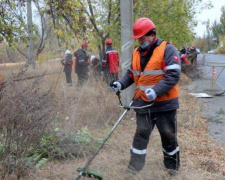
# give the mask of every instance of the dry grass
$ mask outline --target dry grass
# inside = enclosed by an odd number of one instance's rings
[[[5,87],[2,92],[2,97],[0,103],[0,149],[0,177],[5,178],[10,174],[14,174],[19,178],[27,174],[30,170],[31,166],[27,164],[25,158],[29,155],[31,148],[36,148],[36,147],[43,135],[50,126],[51,122],[51,118],[54,113],[54,93],[51,93],[50,85],[48,89],[43,89],[41,88],[44,82],[43,74],[36,78],[31,80],[27,79],[26,71],[20,71],[20,73],[11,73],[7,82],[5,82]],[[18,77],[22,81],[15,81]]]
[[[181,166],[179,176],[172,179],[184,180],[214,180],[225,179],[225,149],[222,147],[209,136],[207,130],[207,121],[201,117],[200,113],[202,108],[201,103],[195,98],[189,95],[186,91],[182,89],[183,85],[191,82],[183,73],[180,83],[180,107],[178,111],[178,138],[181,151]],[[117,107],[118,100],[115,94],[108,89],[105,83],[96,81],[91,77],[82,89],[77,89],[75,85],[77,81],[75,74],[72,75],[74,85],[71,88],[66,85],[64,74],[62,72],[55,91],[57,100],[55,106],[61,117],[61,121],[59,122],[60,131],[67,134],[77,133],[82,127],[87,127],[89,132],[95,137],[100,138],[105,138],[107,134],[124,110]],[[154,129],[148,148],[145,167],[140,173],[134,177],[126,174],[125,172],[129,159],[130,147],[136,126],[135,119],[135,112],[129,111],[125,116],[121,123],[114,132],[103,148],[95,158],[89,168],[97,171],[101,173],[105,180],[123,180],[127,179],[154,180],[166,180],[171,179],[164,171],[163,163],[162,148],[158,131]],[[72,160],[56,161],[55,162],[49,161],[43,169],[31,174],[25,179],[40,180],[73,180],[77,175],[76,168],[84,166],[85,162],[91,157],[87,154],[83,157],[78,157]],[[43,89],[49,87],[50,82],[55,83],[59,74],[54,74],[45,78],[43,85]],[[83,177],[81,179],[88,179]]]

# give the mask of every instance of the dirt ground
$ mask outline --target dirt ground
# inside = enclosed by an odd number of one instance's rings
[[[203,75],[203,76],[192,78],[192,82],[191,84],[186,86],[185,89],[186,89],[191,93],[205,93],[211,95],[212,93],[213,97],[211,98],[199,98],[199,99],[202,103],[202,116],[208,120],[208,130],[210,135],[223,146],[225,147],[225,130],[224,132],[225,126],[225,108],[224,104],[225,100],[225,93],[221,94],[225,89],[218,84],[217,83],[214,85],[213,92],[210,90],[212,90],[211,85],[211,78]]]

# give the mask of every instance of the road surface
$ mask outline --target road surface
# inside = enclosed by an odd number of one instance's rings
[[[225,55],[218,54],[217,56],[216,54],[205,54],[205,64],[207,65],[205,66],[205,71],[209,73],[207,73],[208,77],[212,77],[212,66],[207,66],[208,63],[210,63],[210,64],[215,64],[215,65],[219,63],[221,63],[222,66],[224,67],[215,67],[215,71],[216,71],[216,76],[218,76],[219,75],[218,79],[217,79],[217,81],[216,81],[219,86],[221,86],[221,88],[225,90]],[[201,54],[199,56],[200,59],[204,56]],[[222,69],[224,70],[221,72]],[[222,73],[219,75],[220,72]]]
[[[225,92],[224,94],[219,96],[214,96],[224,91],[225,89],[225,68],[224,70],[219,77],[214,85],[213,98],[199,98],[199,99],[203,104],[204,108],[203,109],[202,116],[208,120],[209,133],[212,137],[214,139],[219,142],[219,143],[225,147]],[[211,87],[212,71],[212,67],[206,66],[202,67],[204,74],[198,78],[193,79],[191,84],[186,87],[190,92],[195,93],[204,93],[211,94]],[[207,64],[207,62],[223,62],[225,67],[225,55],[206,54],[205,57],[205,64]],[[200,63],[203,59],[203,56],[204,55],[200,54],[199,53],[198,57]],[[223,68],[219,67],[216,67],[216,74],[218,75],[219,71]]]

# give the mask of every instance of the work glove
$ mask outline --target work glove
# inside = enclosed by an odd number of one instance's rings
[[[67,63],[65,62],[67,61],[63,60],[60,62],[64,65]]]
[[[121,90],[121,83],[117,81],[114,81],[114,80],[110,82],[110,86],[111,90],[117,93],[117,92]]]
[[[149,101],[154,101],[155,100],[157,96],[155,92],[152,88],[149,88],[145,90],[145,93]]]
[[[102,71],[100,72],[102,76],[104,75],[104,71]]]

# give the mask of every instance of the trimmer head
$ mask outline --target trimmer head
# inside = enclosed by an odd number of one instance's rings
[[[87,177],[94,178],[99,180],[103,180],[103,178],[100,174],[100,173],[97,172],[89,169],[79,168],[77,168],[77,172],[79,172],[82,176]]]

